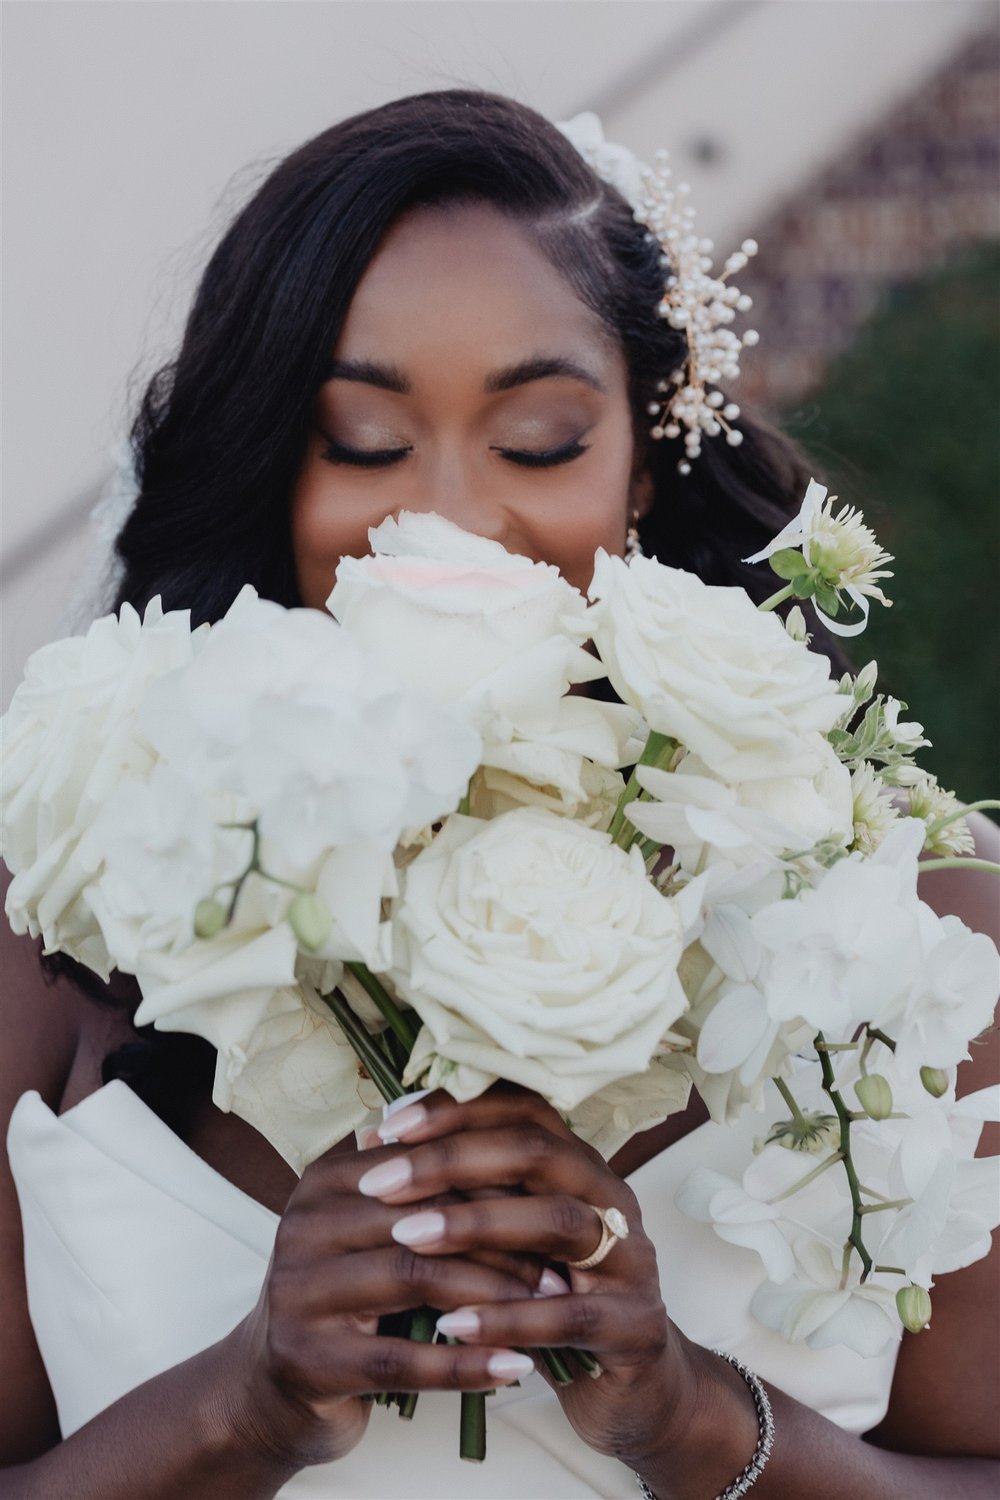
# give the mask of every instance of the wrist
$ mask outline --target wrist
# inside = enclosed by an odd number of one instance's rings
[[[283,1394],[269,1378],[259,1354],[257,1333],[251,1316],[215,1347],[219,1358],[218,1399],[206,1417],[212,1427],[212,1438],[224,1451],[241,1453],[281,1475],[281,1484],[302,1468],[336,1455],[321,1451],[320,1424],[313,1414]]]
[[[741,1474],[756,1451],[761,1430],[756,1407],[744,1377],[725,1358],[681,1336],[681,1353],[671,1368],[682,1373],[671,1377],[676,1396],[656,1444],[629,1464],[658,1500],[697,1500],[724,1494],[736,1476]]]

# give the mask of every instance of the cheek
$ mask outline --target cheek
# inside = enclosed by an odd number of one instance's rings
[[[357,499],[331,483],[327,465],[319,460],[307,463],[294,490],[291,503],[291,536],[300,596],[306,606],[322,609],[333,586],[336,568],[343,555],[362,555],[368,551],[368,528],[385,517],[371,513],[371,506],[360,504]]]

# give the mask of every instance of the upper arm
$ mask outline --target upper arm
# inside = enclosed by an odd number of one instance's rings
[[[74,1058],[80,1027],[82,1000],[67,982],[47,983],[38,963],[38,943],[13,935],[5,918],[0,916],[0,1096],[0,1129],[5,1143],[10,1113],[21,1094],[35,1088],[53,1109],[57,1108]],[[0,1305],[3,1309],[0,1354],[0,1465],[26,1461],[60,1440],[54,1403],[28,1314],[19,1205],[5,1150],[0,1175]],[[10,878],[4,876],[0,886],[4,895]]]
[[[997,1454],[998,1437],[994,1395],[1000,1342],[1000,1236],[994,1233],[992,1254],[959,1271],[939,1277],[932,1292],[933,1315],[930,1327],[915,1335],[904,1332],[887,1417],[872,1435],[877,1442],[905,1451],[944,1454]],[[920,879],[920,896],[940,914],[955,913],[971,928],[984,932],[997,941],[1000,930],[1000,879],[989,871],[945,870],[931,872]],[[959,1066],[957,1092],[962,1096],[1000,1081],[1000,1031],[996,1024],[971,1047],[971,1059]],[[1000,829],[983,816],[973,814],[969,819],[980,858],[1000,862]],[[1000,1126],[985,1125],[977,1154],[1000,1154]]]

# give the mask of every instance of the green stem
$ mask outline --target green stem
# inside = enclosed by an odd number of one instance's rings
[[[404,1095],[406,1091],[369,1034],[361,1024],[341,995],[336,990],[322,997],[336,1018],[349,1042],[371,1079],[388,1103]]]
[[[641,791],[636,772],[640,764],[664,769],[677,749],[677,740],[651,730],[636,767],[632,772],[625,787],[620,795],[608,829],[612,842],[621,847],[627,847],[634,835],[635,829],[629,828],[624,841],[622,835],[626,822],[626,807],[638,797]]]
[[[767,612],[773,610],[778,606],[794,595],[794,586],[790,582],[758,606],[758,612]]]
[[[573,1375],[562,1351],[552,1348],[540,1348],[537,1352],[554,1380],[560,1385],[567,1385],[573,1382]]]
[[[920,862],[918,866],[918,875],[927,873],[934,870],[953,869],[979,869],[1000,875],[1000,863],[971,857],[943,857]]]
[[[425,1343],[433,1342],[436,1330],[436,1321],[438,1314],[425,1306],[414,1310],[411,1318],[408,1336],[410,1340]],[[399,1397],[399,1415],[402,1419],[411,1420],[414,1414],[418,1396],[418,1392],[409,1392]]]
[[[405,1049],[408,1058],[416,1042],[417,1029],[380,982],[363,963],[346,962],[345,967],[364,989]]]
[[[771,1080],[789,1109],[794,1121],[799,1124],[804,1124],[804,1117],[786,1082],[778,1076]]]
[[[873,1268],[874,1272],[878,1273],[902,1275],[906,1275],[905,1269],[900,1267],[882,1265],[877,1263]]]
[[[928,834],[933,835],[951,823],[965,818],[969,813],[977,811],[1000,810],[1000,800],[992,799],[983,799],[970,804],[964,805],[958,810],[947,815],[941,817],[928,824]]]
[[[861,1192],[860,1184],[851,1154],[850,1130],[851,1126],[850,1114],[837,1088],[830,1054],[826,1049],[824,1036],[818,1032],[815,1043],[820,1063],[824,1090],[831,1100],[840,1123],[840,1150],[850,1190],[852,1206],[852,1224],[845,1248],[845,1281],[849,1258],[846,1247],[853,1246],[862,1262],[862,1283],[866,1280],[872,1270],[872,1258],[864,1243]]]
[[[866,1031],[868,1038],[873,1041],[878,1041],[888,1048],[891,1052],[895,1053],[896,1047],[896,1042],[879,1028],[868,1025]]]
[[[913,1200],[908,1198],[894,1200],[887,1200],[875,1203],[862,1205],[859,1211],[863,1216],[889,1209],[904,1208],[912,1204]]]
[[[486,1435],[485,1394],[481,1392],[462,1392],[461,1400],[459,1454],[461,1459],[472,1462],[483,1462],[486,1454]]]
[[[776,1197],[768,1201],[772,1204],[778,1203],[802,1190],[831,1167],[843,1159],[841,1151],[839,1150],[827,1157],[795,1183]]]

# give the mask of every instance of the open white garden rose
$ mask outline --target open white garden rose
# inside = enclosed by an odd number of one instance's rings
[[[553,567],[506,551],[500,544],[465,531],[436,514],[402,513],[369,532],[374,556],[342,559],[328,606],[350,637],[412,688],[438,702],[458,706],[483,737],[483,763],[536,786],[555,789],[572,811],[586,797],[581,779],[583,758],[610,769],[630,762],[638,715],[620,705],[567,695],[569,687],[605,676],[603,666],[582,647],[588,614],[584,599]]]
[[[639,709],[652,729],[675,739],[701,759],[713,774],[730,782],[817,776],[824,767],[827,747],[822,737],[842,715],[846,704],[825,658],[789,636],[779,617],[758,611],[743,589],[708,585],[695,575],[639,556],[629,564],[600,550],[596,557],[588,625],[618,696]]]
[[[42,936],[46,952],[63,951],[107,978],[113,964],[95,918],[82,892],[99,864],[99,855],[80,850],[80,840],[123,778],[147,779],[156,758],[136,722],[140,704],[153,681],[190,662],[205,643],[207,627],[191,632],[189,610],[164,613],[158,597],[148,603],[142,620],[130,605],[93,623],[85,635],[52,642],[33,654],[2,723],[4,771],[0,793],[0,855],[14,875],[5,906],[14,932]]]
[[[393,983],[424,1023],[407,1071],[407,1079],[435,1085],[444,1078],[455,1098],[473,1098],[499,1077],[538,1091],[560,1110],[570,1111],[595,1092],[645,1069],[686,1003],[675,976],[684,934],[676,905],[650,885],[639,852],[623,853],[604,834],[540,809],[524,808],[484,823],[457,815],[404,872],[402,894],[393,909],[394,954]]]

